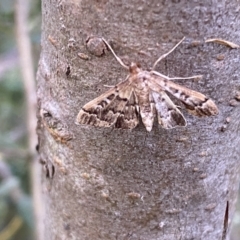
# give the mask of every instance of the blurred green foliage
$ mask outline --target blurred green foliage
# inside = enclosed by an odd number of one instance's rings
[[[27,146],[27,137],[26,114],[27,112],[25,103],[24,92],[18,60],[15,31],[15,0],[1,0],[0,3],[0,164],[4,163],[8,169],[10,174],[7,178],[2,172],[0,175],[0,240],[17,240],[21,239],[28,240],[33,240],[33,230],[34,226],[32,202],[31,197],[31,190],[29,162],[30,161]],[[30,7],[29,26],[33,48],[33,58],[36,60],[35,65],[36,70],[40,49],[41,13],[41,0],[29,1]]]

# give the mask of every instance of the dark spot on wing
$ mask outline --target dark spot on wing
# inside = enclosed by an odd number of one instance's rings
[[[121,114],[117,119],[117,121],[116,121],[114,126],[117,128],[122,128],[124,121],[123,117]]]
[[[114,99],[115,95],[114,93],[110,95],[106,98],[109,100],[110,100]]]
[[[191,110],[195,110],[195,107],[185,103],[184,101],[183,103],[187,109]]]
[[[205,98],[204,100],[199,103],[198,102],[198,107],[202,107],[209,99],[210,98]]]
[[[114,87],[116,92],[117,92],[118,94],[119,90],[118,86],[116,86]]]
[[[205,103],[210,99],[206,97],[202,103],[203,104]]]
[[[100,111],[100,109],[98,108],[87,110],[83,108],[82,109],[83,111],[88,114],[93,114],[98,115],[98,114]]]
[[[168,80],[167,79],[163,79],[164,85],[165,87],[167,84]]]
[[[91,115],[88,121],[88,124],[93,125],[95,125],[97,121],[96,118],[96,116],[95,115]]]
[[[172,93],[178,93],[179,91],[177,89],[173,88],[170,87],[170,91],[172,91]]]
[[[126,98],[121,98],[118,94],[116,97],[116,100],[120,101],[124,101],[125,102],[129,100]]]
[[[98,104],[101,106],[102,106],[102,108],[106,107],[108,105],[107,101],[104,100]]]
[[[139,116],[139,112],[137,108],[135,106],[135,113],[137,117],[138,119],[140,115]]]
[[[86,110],[87,109],[82,108],[82,110],[87,113],[89,112]]]
[[[197,112],[200,114],[202,115],[200,116],[206,116],[204,115],[211,116],[212,115],[211,111],[207,108],[197,108]]]

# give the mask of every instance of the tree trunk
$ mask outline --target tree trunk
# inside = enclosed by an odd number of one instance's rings
[[[42,49],[38,72],[38,91],[40,156],[47,170],[47,178],[43,175],[43,188],[45,192],[45,239],[128,239],[157,240],[187,239],[222,240],[228,239],[230,225],[238,188],[239,177],[240,131],[238,102],[234,98],[236,93],[240,88],[239,50],[215,43],[205,43],[204,40],[211,38],[222,38],[233,42],[240,37],[239,27],[240,21],[238,0],[218,1],[156,1],[105,1],[51,1],[43,0],[42,7],[43,16]],[[117,54],[126,62],[132,61],[141,63],[143,69],[149,69],[157,58],[171,49],[184,35],[187,39],[177,49],[158,65],[157,71],[169,76],[188,76],[202,74],[203,78],[199,81],[189,80],[177,81],[182,85],[198,91],[212,98],[218,106],[220,112],[218,116],[206,118],[193,117],[182,109],[188,123],[187,127],[168,130],[162,128],[156,123],[149,134],[142,124],[132,130],[93,127],[74,124],[77,114],[84,104],[108,90],[105,85],[114,85],[125,79],[128,73],[114,58],[111,53],[97,37],[103,37],[110,42]]]

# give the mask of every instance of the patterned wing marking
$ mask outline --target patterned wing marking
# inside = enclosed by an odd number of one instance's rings
[[[118,118],[122,113],[123,110],[127,104],[133,90],[128,79],[120,83],[103,94],[91,101],[84,105],[78,114],[76,121],[76,124],[87,124],[99,127],[109,127],[115,124]]]
[[[134,91],[132,91],[132,93],[126,105],[118,117],[116,122],[115,125],[116,128],[128,129],[132,129],[136,127],[138,125],[139,121],[139,108],[137,99]]]
[[[171,94],[182,102],[190,113],[192,114],[200,117],[205,116],[217,115],[218,113],[218,109],[214,102],[201,93],[187,88],[177,84],[171,81],[167,80],[155,75],[152,81],[154,82],[163,88],[163,89]]]

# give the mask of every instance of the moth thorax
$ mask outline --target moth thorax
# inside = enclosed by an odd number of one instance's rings
[[[136,63],[133,63],[133,61],[130,65],[129,69],[130,73],[135,74],[139,73],[141,70],[140,69],[140,65]]]

